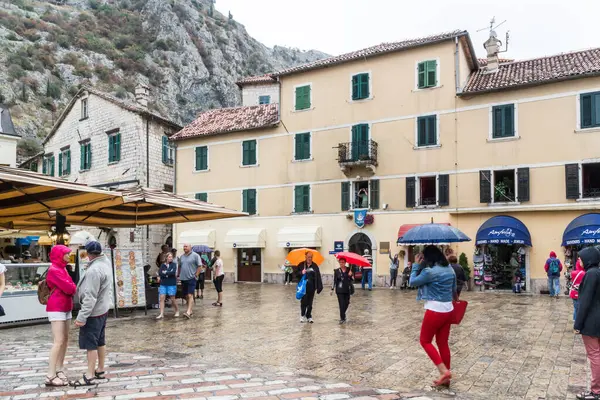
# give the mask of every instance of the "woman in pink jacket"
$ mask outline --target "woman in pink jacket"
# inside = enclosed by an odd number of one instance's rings
[[[578,257],[576,264],[576,268],[571,273],[571,288],[569,293],[570,297],[573,301],[573,305],[574,309],[573,314],[573,319],[575,322],[576,318],[578,305],[579,291],[579,287],[582,281],[585,274],[585,271],[583,267],[580,259]]]
[[[64,361],[68,344],[69,326],[72,317],[73,301],[73,297],[76,292],[76,286],[66,269],[70,257],[71,249],[63,245],[56,245],[51,249],[50,256],[50,260],[52,264],[47,273],[46,280],[50,293],[46,309],[51,326],[53,337],[53,345],[50,352],[48,373],[45,381],[46,386],[67,386],[69,382],[67,377],[63,371]]]

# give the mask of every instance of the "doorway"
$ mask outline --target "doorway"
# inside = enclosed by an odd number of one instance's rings
[[[350,252],[364,256],[373,264],[372,247],[372,243],[370,239],[366,234],[362,233],[355,233],[350,239],[348,243],[348,249]],[[359,267],[355,265],[351,265],[354,276],[356,281],[360,281],[362,278],[362,271]]]
[[[242,249],[237,249],[238,273],[238,281],[243,282],[261,282],[261,248],[244,248]]]

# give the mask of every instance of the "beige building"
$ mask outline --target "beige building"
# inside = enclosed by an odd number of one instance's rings
[[[448,223],[466,233],[473,241],[451,246],[460,253],[465,252],[483,287],[509,289],[516,271],[520,272],[526,291],[540,292],[547,287],[544,265],[551,249],[569,263],[579,247],[561,247],[564,231],[572,220],[600,207],[600,68],[600,48],[524,61],[499,60],[499,41],[493,36],[486,42],[487,60],[477,60],[468,32],[458,31],[429,37],[380,45],[271,74],[280,95],[279,104],[254,105],[201,113],[197,120],[172,137],[176,142],[176,192],[248,212],[250,217],[175,226],[174,237],[180,247],[184,240],[221,249],[229,280],[273,282],[282,281],[281,267],[289,248],[308,246],[327,254],[341,241],[344,249],[372,253],[376,285],[385,285],[389,280],[388,249],[408,261],[416,249],[396,245],[398,237],[414,224]],[[241,81],[245,104],[273,88],[263,77]],[[321,269],[330,275],[336,263],[330,255]]]

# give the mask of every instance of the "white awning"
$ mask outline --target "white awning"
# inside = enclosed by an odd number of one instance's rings
[[[266,244],[266,233],[265,229],[259,228],[250,228],[246,229],[233,229],[227,232],[225,239],[225,243],[231,244],[233,248],[264,248]]]
[[[293,227],[285,227],[279,230],[277,235],[278,247],[289,248],[316,247],[321,247],[322,234],[321,233],[321,226],[297,226]]]
[[[216,241],[216,233],[214,229],[207,229],[205,230],[194,230],[182,232],[179,237],[179,241],[180,245],[188,243],[192,245],[204,245],[214,249]]]

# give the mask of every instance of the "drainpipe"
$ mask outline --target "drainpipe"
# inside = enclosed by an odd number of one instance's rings
[[[462,91],[460,85],[460,74],[459,69],[460,65],[459,54],[459,46],[458,37],[455,37],[455,52],[454,56],[455,60],[455,84],[456,94],[460,93]]]
[[[277,79],[279,95],[278,108],[278,120],[281,121],[281,104],[282,96],[281,98],[282,93],[281,86],[280,78],[278,77]]]
[[[147,176],[146,183],[147,188],[151,187],[150,186],[150,165],[149,158],[150,160],[149,141],[150,137],[149,132],[149,118],[146,118],[145,123],[146,121],[146,172]],[[146,250],[147,260],[150,260],[150,252],[149,254],[150,246],[150,238],[149,236],[150,226],[147,224],[145,228],[146,232],[146,240],[145,246]]]

